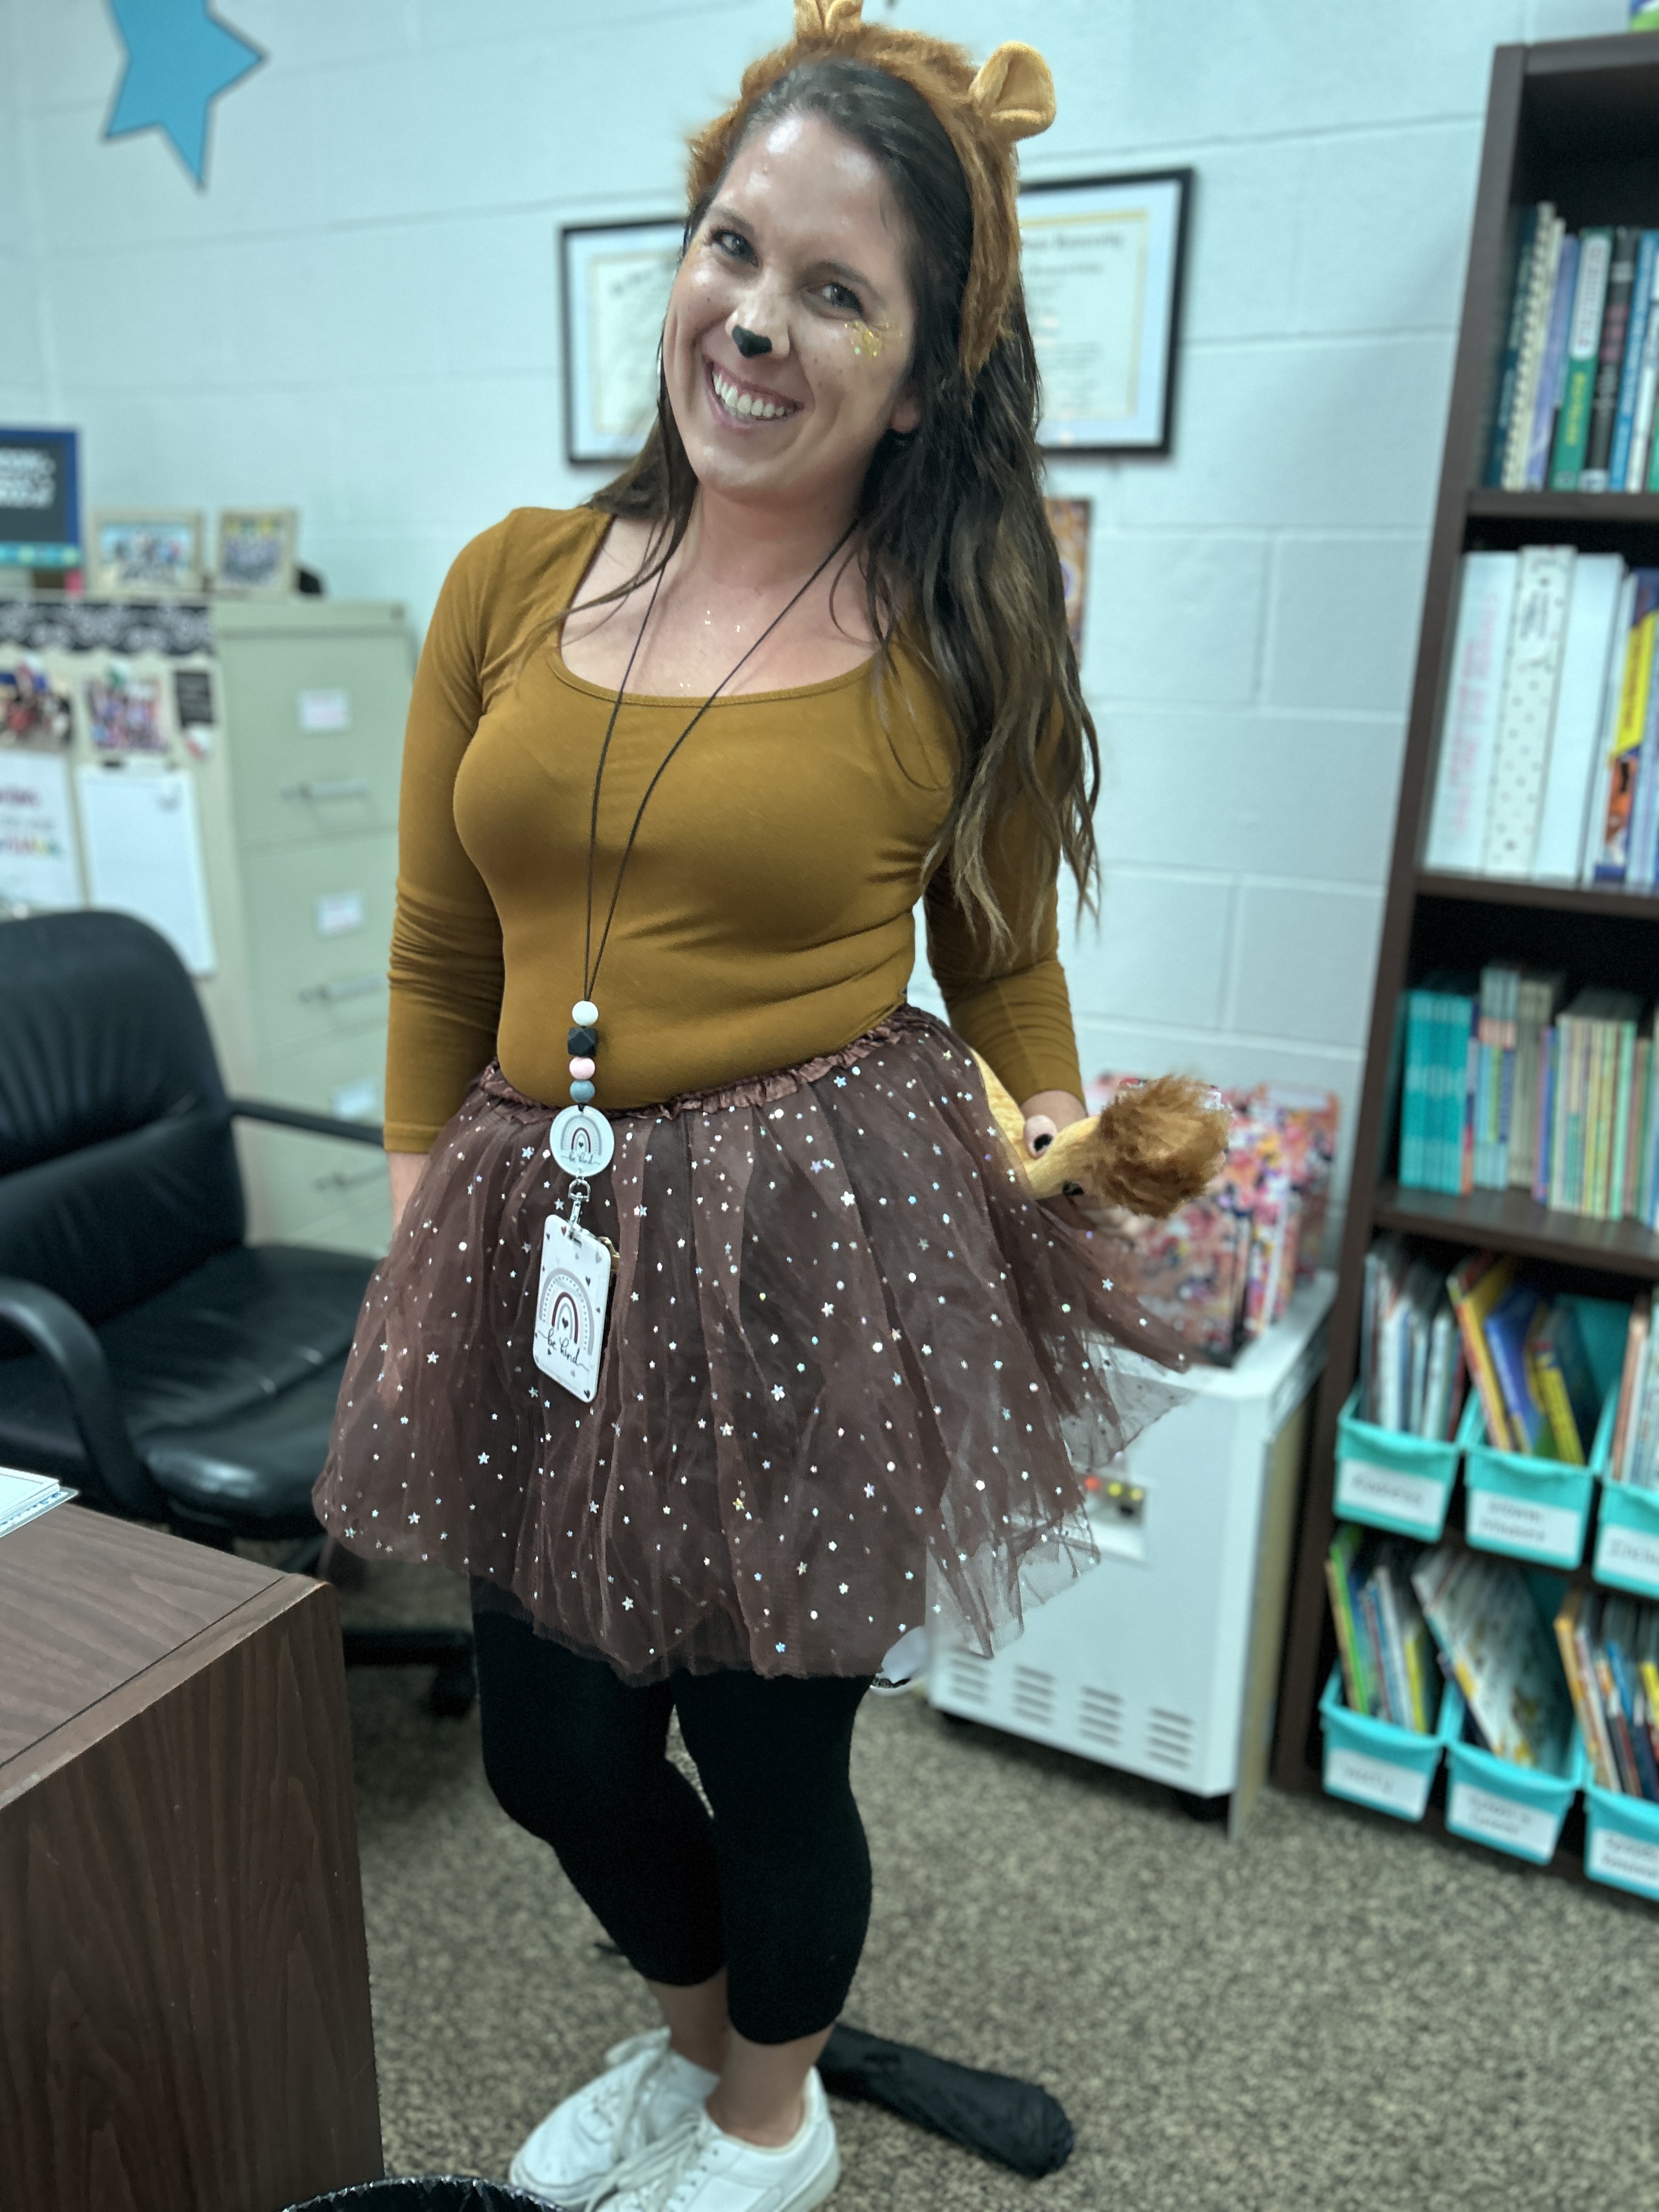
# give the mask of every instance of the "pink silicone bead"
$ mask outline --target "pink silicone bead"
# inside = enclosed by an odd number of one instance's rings
[[[573,1057],[569,1062],[569,1076],[574,1080],[592,1080],[595,1074],[595,1061],[592,1057]]]

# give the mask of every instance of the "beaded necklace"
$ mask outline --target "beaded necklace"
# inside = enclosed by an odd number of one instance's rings
[[[588,1403],[596,1395],[617,1255],[613,1247],[580,1225],[580,1209],[591,1194],[588,1175],[604,1171],[614,1155],[614,1137],[608,1117],[593,1109],[597,1053],[601,1035],[599,1007],[593,995],[628,865],[647,804],[671,761],[722,691],[842,550],[853,533],[850,527],[697,709],[659,764],[639,803],[620,860],[597,951],[592,944],[599,799],[606,759],[629,680],[660,591],[664,571],[659,570],[611,708],[597,765],[591,809],[586,881],[582,995],[574,1006],[568,1036],[572,1103],[556,1117],[548,1138],[553,1161],[571,1177],[568,1215],[552,1212],[544,1224],[541,1272],[532,1341],[532,1358],[541,1371]]]

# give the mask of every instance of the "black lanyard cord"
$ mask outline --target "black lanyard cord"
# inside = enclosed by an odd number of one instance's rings
[[[660,592],[665,568],[659,570],[612,706],[598,762],[591,810],[584,939],[583,1000],[592,1001],[627,866],[647,804],[672,758],[726,688],[826,569],[852,537],[852,526],[700,706],[657,768],[640,802],[620,860],[599,948],[589,969],[600,789],[609,749],[630,676]]]

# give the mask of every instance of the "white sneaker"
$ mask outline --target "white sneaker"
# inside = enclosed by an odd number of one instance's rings
[[[806,2212],[827,2200],[840,2179],[839,2148],[821,2081],[815,2069],[806,2077],[802,2124],[789,2143],[775,2148],[759,2146],[723,2132],[703,2110],[687,2116],[672,2132],[626,2160],[586,2197],[578,2199],[570,2212]]]
[[[700,2108],[719,2077],[669,2049],[669,2029],[665,2027],[632,2036],[607,2051],[605,2069],[597,2078],[561,2102],[530,2136],[513,2160],[508,2178],[514,2185],[561,2206],[577,2203],[599,2186],[623,2161],[675,2130]]]

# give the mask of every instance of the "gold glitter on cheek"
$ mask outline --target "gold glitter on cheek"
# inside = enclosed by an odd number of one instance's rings
[[[877,360],[884,348],[884,334],[878,331],[864,321],[860,320],[850,326],[849,333],[854,356]]]

